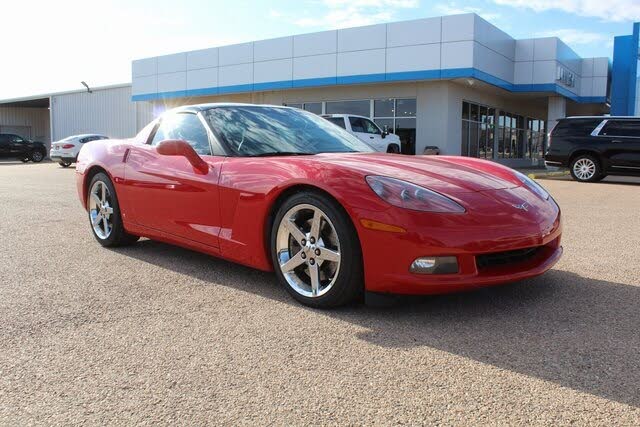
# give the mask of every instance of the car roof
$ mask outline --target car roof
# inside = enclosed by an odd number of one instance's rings
[[[640,117],[634,116],[571,116],[563,118],[557,120],[566,120],[589,119],[610,120],[614,119],[618,120],[622,119],[627,120],[640,120]]]
[[[323,114],[322,116],[323,118],[340,117],[353,117],[364,118],[369,119],[369,117],[365,116],[350,114]]]
[[[106,136],[102,134],[93,133],[89,133],[91,134],[85,134],[71,135],[65,138],[65,139],[70,138],[83,138],[91,136]]]
[[[198,112],[208,110],[213,108],[228,107],[236,107],[240,106],[251,107],[279,108],[286,109],[293,109],[293,107],[290,107],[279,105],[259,104],[243,103],[205,103],[201,104],[189,105],[177,107],[167,111],[167,113],[176,112]]]

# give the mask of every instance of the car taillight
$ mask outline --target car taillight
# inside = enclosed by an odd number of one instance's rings
[[[64,149],[67,149],[72,148],[75,146],[72,144],[65,144],[61,147]]]

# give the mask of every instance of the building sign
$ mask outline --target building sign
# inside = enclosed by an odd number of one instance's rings
[[[558,66],[557,70],[556,81],[558,81],[569,87],[574,87],[576,80],[576,75],[564,67]]]

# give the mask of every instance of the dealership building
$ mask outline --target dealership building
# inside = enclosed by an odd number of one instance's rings
[[[638,24],[634,25],[634,34],[616,39],[613,65],[608,58],[582,58],[557,37],[515,39],[475,14],[463,14],[298,35],[133,60],[131,84],[106,88],[0,101],[0,132],[30,127],[28,137],[47,141],[60,139],[74,133],[95,132],[117,137],[131,136],[154,117],[175,106],[208,102],[240,102],[294,106],[319,114],[344,113],[365,116],[400,136],[403,154],[422,154],[427,146],[437,146],[442,154],[471,156],[490,159],[513,166],[541,165],[547,132],[559,118],[571,115],[600,115],[615,111],[622,102],[626,105],[625,114],[636,114],[635,94],[638,89]]]

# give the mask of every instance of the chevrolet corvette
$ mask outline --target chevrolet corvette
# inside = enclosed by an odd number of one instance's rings
[[[506,283],[539,275],[551,268],[562,255],[560,207],[542,186],[519,172],[486,160],[451,156],[409,156],[379,153],[341,128],[313,114],[289,107],[236,104],[203,104],[172,109],[150,123],[132,139],[87,142],[81,149],[76,167],[77,190],[95,239],[106,248],[131,244],[144,237],[192,249],[266,271],[274,271],[281,284],[298,302],[315,307],[334,307],[357,299],[366,292],[377,294],[437,294]]]

